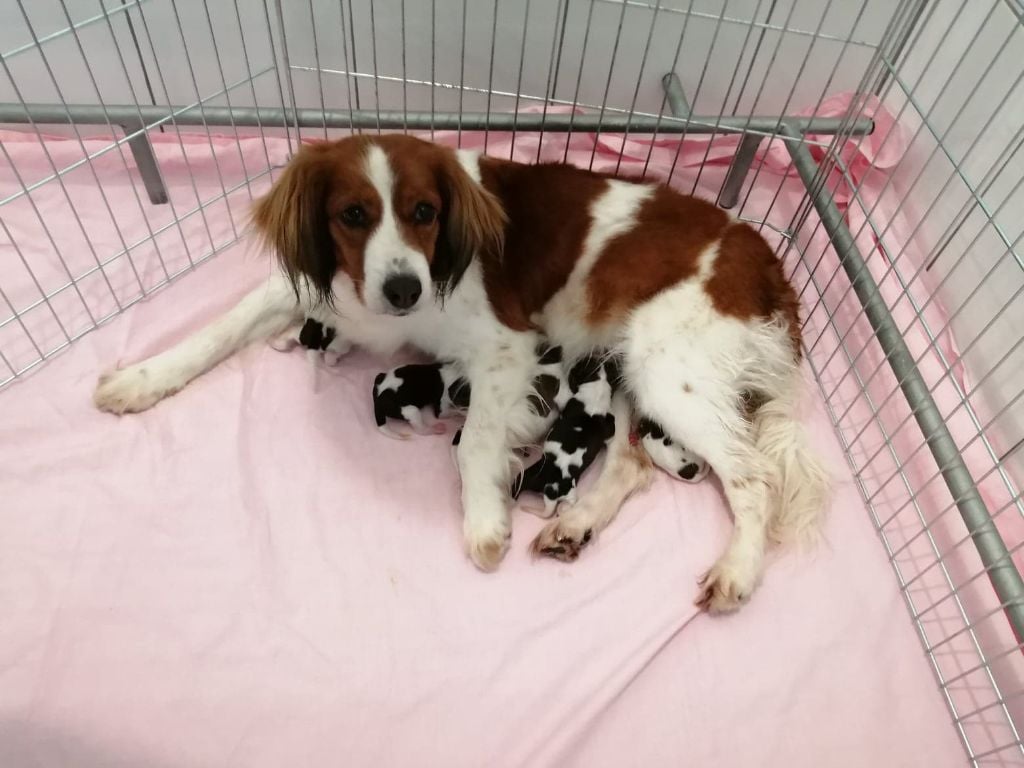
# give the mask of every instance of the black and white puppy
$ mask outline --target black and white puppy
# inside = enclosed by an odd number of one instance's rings
[[[672,476],[687,482],[695,483],[704,479],[710,473],[710,467],[704,459],[668,437],[660,425],[647,418],[640,418],[636,432],[642,445],[654,464]]]
[[[408,436],[394,431],[386,424],[389,419],[407,421],[417,433],[443,433],[443,428],[435,421],[465,412],[469,407],[471,392],[468,381],[452,363],[435,363],[403,366],[378,374],[374,383],[373,396],[375,419],[379,428],[389,436]],[[538,435],[544,434],[557,416],[568,389],[562,366],[561,348],[541,343],[536,350],[538,358],[533,391],[530,396],[530,406],[538,422],[530,431]],[[452,446],[457,446],[461,432],[456,432]]]
[[[568,374],[569,396],[544,441],[542,457],[514,479],[511,491],[517,499],[523,490],[542,494],[544,498],[544,517],[553,515],[562,501],[575,502],[577,485],[582,475],[598,456],[615,432],[615,421],[611,411],[612,395],[619,375],[613,360],[600,356],[592,356],[575,363]]]
[[[307,350],[311,363],[320,357],[327,366],[334,366],[346,354],[351,350],[352,344],[339,336],[334,328],[311,316],[306,316],[302,325],[291,328],[269,342],[276,351],[286,352],[300,345]]]
[[[379,430],[387,436],[402,439],[407,438],[410,434],[393,430],[388,424],[388,420],[398,420],[408,423],[416,434],[442,434],[447,430],[437,420],[452,416],[468,407],[469,395],[468,383],[453,363],[432,363],[403,365],[378,374],[375,379],[372,394],[375,420]]]

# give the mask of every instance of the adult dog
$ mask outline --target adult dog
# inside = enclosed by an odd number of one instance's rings
[[[561,164],[526,165],[455,151],[403,135],[384,135],[303,146],[253,212],[253,224],[279,261],[281,272],[203,330],[160,355],[102,376],[93,398],[100,409],[119,413],[145,410],[250,342],[280,334],[305,314],[320,315],[348,341],[388,355],[407,343],[464,367],[474,393],[459,447],[465,539],[469,556],[481,570],[495,569],[507,549],[511,531],[508,494],[511,450],[532,440],[528,403],[539,329],[565,350],[568,361],[599,348],[619,356],[625,392],[615,405],[618,429],[593,492],[549,523],[534,546],[575,553],[614,517],[623,500],[650,478],[650,463],[627,435],[630,409],[661,424],[669,436],[707,459],[722,482],[736,525],[727,548],[702,581],[697,603],[711,611],[733,610],[753,592],[761,574],[767,544],[812,530],[827,498],[827,476],[809,450],[795,409],[801,392],[798,303],[771,249],[756,231],[708,203],[654,184],[623,180]]]

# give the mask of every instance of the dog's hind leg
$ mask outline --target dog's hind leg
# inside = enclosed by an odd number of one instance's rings
[[[701,580],[696,605],[711,612],[733,611],[749,598],[762,575],[770,522],[779,484],[778,467],[757,443],[755,430],[742,409],[741,391],[753,367],[749,331],[730,320],[714,320],[698,327],[702,342],[695,343],[678,331],[674,337],[657,333],[657,323],[650,323],[630,338],[623,373],[640,412],[661,425],[667,435],[705,458],[720,479],[735,521],[728,547]]]
[[[177,392],[192,380],[252,342],[268,339],[282,332],[301,317],[300,307],[291,286],[282,275],[275,274],[261,286],[253,290],[229,311],[202,329],[166,351],[136,364],[102,374],[92,397],[98,409],[113,413],[138,412],[148,409],[164,398]]]

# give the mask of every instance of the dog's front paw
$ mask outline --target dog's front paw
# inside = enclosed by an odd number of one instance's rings
[[[710,613],[717,614],[735,611],[748,601],[757,584],[759,574],[759,570],[756,564],[739,562],[724,555],[698,582],[701,590],[695,603],[699,608]]]
[[[549,556],[564,562],[571,562],[577,559],[582,549],[592,540],[593,530],[583,524],[575,523],[571,520],[564,518],[559,518],[551,521],[543,528],[531,544],[531,551],[538,556]]]
[[[507,514],[483,519],[466,518],[464,525],[464,535],[467,552],[475,566],[485,572],[492,572],[497,569],[509,548],[511,533],[511,525]]]
[[[93,402],[99,410],[117,414],[141,412],[150,408],[162,399],[180,390],[184,385],[142,365],[138,365],[105,373],[100,377],[93,395]]]

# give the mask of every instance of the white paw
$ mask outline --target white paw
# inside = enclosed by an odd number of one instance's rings
[[[695,604],[702,609],[710,613],[723,613],[735,611],[749,599],[756,586],[760,576],[760,561],[737,559],[726,554],[715,563],[699,582],[701,590]]]
[[[102,374],[93,395],[94,404],[100,410],[116,414],[141,412],[148,409],[164,398],[180,390],[185,382],[176,381],[171,378],[153,371],[142,364]]]
[[[464,539],[468,555],[476,567],[483,571],[488,572],[496,570],[508,550],[511,536],[511,523],[507,513],[483,517],[472,517],[467,513],[464,522]]]
[[[268,340],[268,345],[277,352],[288,352],[295,348],[299,344],[298,327],[292,327]]]
[[[400,431],[393,428],[388,424],[386,422],[385,425],[378,427],[379,432],[386,437],[397,440],[408,440],[411,436],[411,432],[405,431]]]
[[[352,350],[353,346],[351,342],[341,340],[336,338],[324,353],[323,358],[326,365],[330,367],[336,366],[344,356],[345,356]]]

